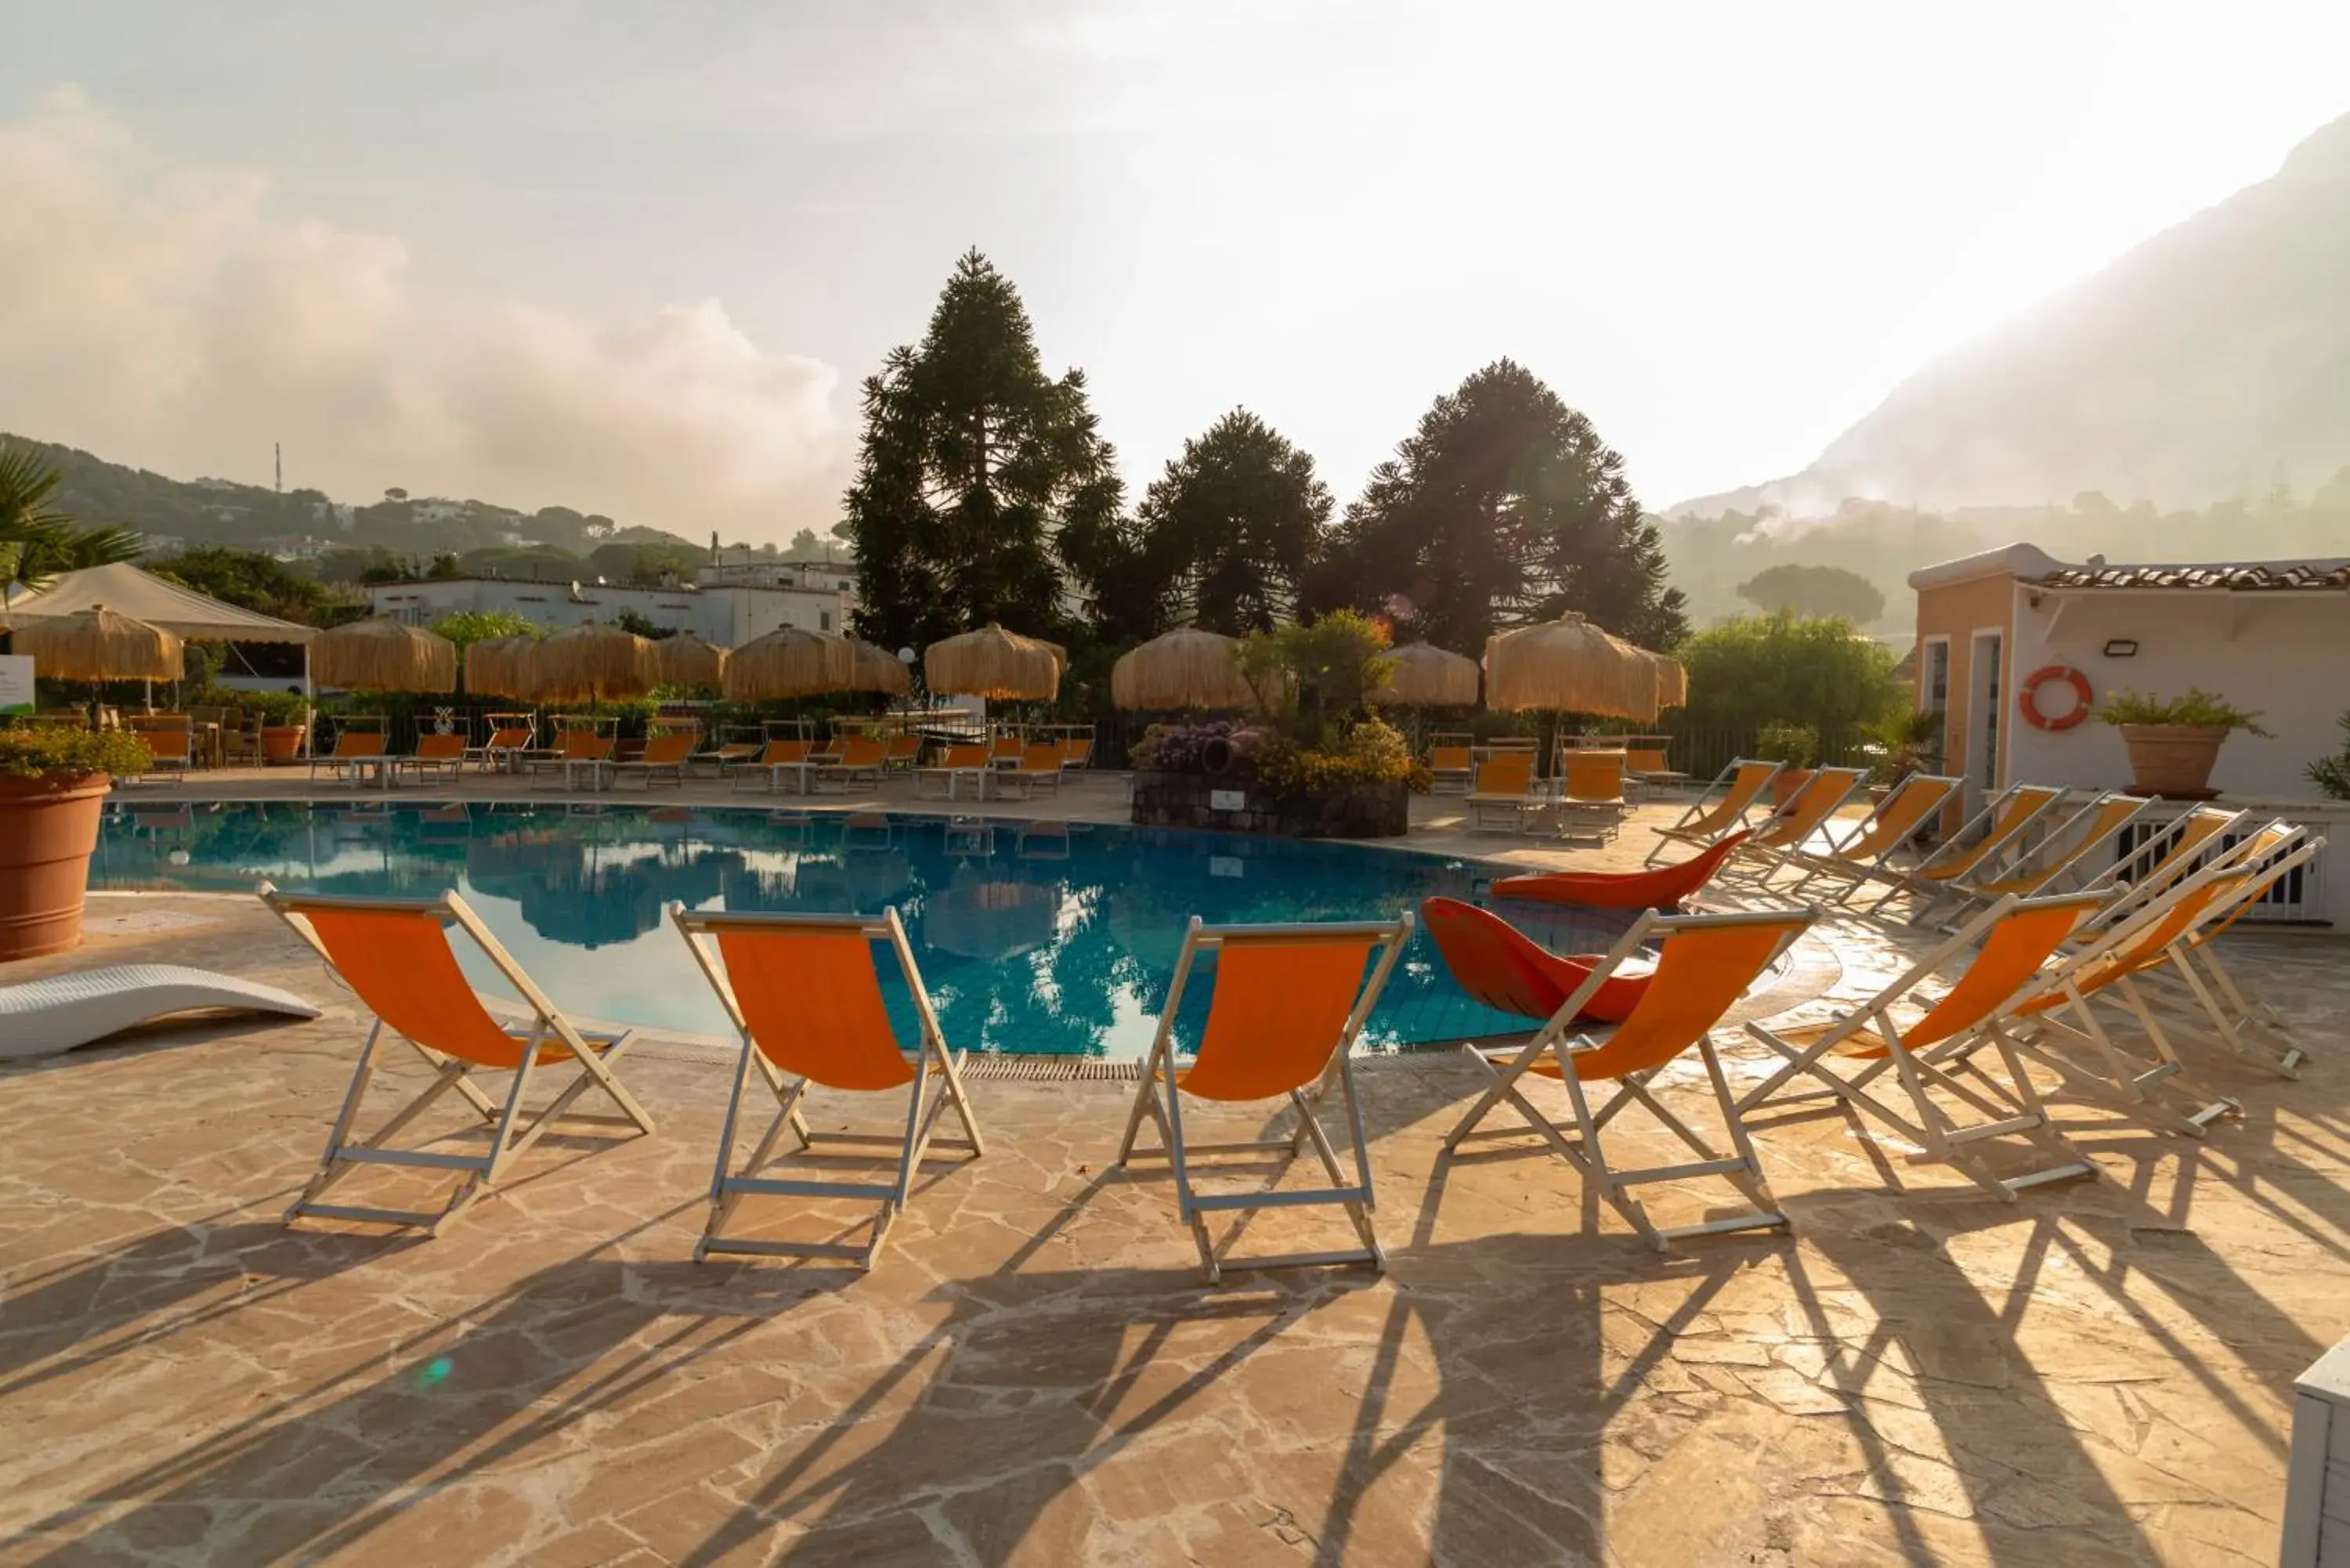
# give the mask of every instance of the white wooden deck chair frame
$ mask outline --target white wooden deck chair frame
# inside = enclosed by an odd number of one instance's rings
[[[489,1070],[400,1035],[437,1072],[433,1081],[370,1135],[355,1140],[355,1123],[377,1064],[387,1024],[378,1016],[369,1030],[348,1092],[332,1125],[317,1171],[284,1216],[287,1224],[304,1217],[348,1220],[419,1228],[432,1235],[496,1187],[512,1164],[591,1089],[603,1090],[641,1134],[655,1132],[654,1121],[612,1071],[639,1038],[635,1030],[612,1033],[581,1030],[542,992],[454,891],[432,899],[366,898],[281,893],[265,880],[256,889],[264,900],[339,977],[334,959],[306,917],[311,909],[425,915],[464,931],[525,1002],[533,1015],[526,1030],[500,1025],[523,1049],[503,1101],[494,1100],[471,1080],[473,1072]],[[407,1166],[462,1172],[464,1179],[438,1212],[394,1210],[320,1201],[344,1178],[364,1165]],[[389,1142],[451,1091],[462,1097],[491,1128],[490,1148],[477,1156],[390,1147]],[[539,1111],[526,1116],[523,1106],[543,1052],[564,1051],[580,1072]]]
[[[705,1229],[691,1255],[697,1263],[714,1254],[841,1259],[870,1271],[896,1218],[906,1207],[916,1174],[933,1143],[982,1158],[985,1144],[959,1074],[964,1053],[951,1051],[894,907],[879,918],[822,913],[727,914],[691,911],[673,902],[669,912],[740,1035],[741,1050],[718,1141]],[[850,934],[888,945],[914,1001],[921,1040],[911,1056],[906,1121],[899,1136],[814,1130],[802,1110],[812,1081],[787,1074],[760,1050],[713,941],[722,928]],[[724,1226],[745,1195],[859,1200],[876,1205],[866,1243],[805,1242],[727,1236]],[[885,1182],[761,1177],[786,1128],[804,1150],[824,1144],[898,1149],[894,1178]],[[773,1118],[739,1168],[733,1167],[733,1151],[754,1070],[777,1101]],[[951,1106],[962,1124],[964,1138],[934,1138],[937,1122]],[[931,1093],[934,1075],[941,1092]]]
[[[1371,1221],[1376,1197],[1365,1128],[1352,1072],[1351,1053],[1416,923],[1408,910],[1395,921],[1207,926],[1196,915],[1191,919],[1120,1146],[1119,1167],[1139,1158],[1166,1158],[1177,1189],[1179,1219],[1193,1238],[1206,1283],[1217,1284],[1226,1266],[1250,1270],[1366,1263],[1383,1272],[1386,1260]],[[1317,939],[1329,940],[1368,940],[1376,958],[1347,1013],[1325,1068],[1313,1085],[1286,1091],[1299,1125],[1289,1137],[1219,1143],[1190,1143],[1184,1135],[1173,1033],[1176,1015],[1199,955],[1222,950],[1231,942]],[[1362,1244],[1355,1250],[1219,1259],[1204,1220],[1208,1213],[1334,1204],[1346,1211]],[[1312,1147],[1331,1185],[1311,1189],[1202,1193],[1194,1188],[1192,1161],[1201,1156],[1284,1152],[1292,1162]],[[1355,1172],[1350,1180],[1318,1118],[1321,1106],[1334,1085],[1345,1107]],[[1160,1142],[1157,1148],[1138,1146],[1146,1119],[1156,1127]]]
[[[1944,887],[1944,897],[1958,904],[1943,930],[1957,929],[1955,922],[1967,919],[1969,910],[2012,895],[2022,899],[2056,896],[2067,890],[2064,886],[2104,846],[2115,843],[2157,803],[2152,797],[2133,796],[2120,791],[2105,791],[2094,796],[2052,828],[2034,845],[2014,845],[1998,862]],[[2033,886],[1993,891],[1988,885],[2021,876],[2036,862],[2042,867]],[[2116,805],[2128,805],[2127,813],[2099,825],[2100,814]]]
[[[1866,912],[1878,913],[1893,899],[1907,895],[1916,900],[1910,915],[1911,923],[1925,923],[1930,912],[1950,898],[1950,884],[1924,875],[1934,867],[1969,856],[1969,867],[1994,865],[2022,842],[2031,828],[2064,800],[2065,790],[2053,786],[2015,784],[1998,793],[1910,868],[1892,877],[1884,892]],[[2009,821],[2004,827],[1998,826],[2010,803],[2029,791],[2038,797],[2038,804]],[[1978,833],[1991,836],[1977,839]]]
[[[2109,904],[2092,925],[2100,929],[2113,926],[2199,871],[2240,859],[2251,835],[2233,846],[2226,844],[2230,835],[2242,831],[2251,820],[2252,812],[2200,805],[2171,820],[2085,885],[2085,890],[2105,893]],[[2206,824],[2210,830],[2191,846],[2179,843],[2190,824]],[[2135,876],[2124,877],[2134,867],[2138,868]]]
[[[1866,770],[1853,766],[1819,767],[1780,807],[1754,826],[1752,836],[1731,854],[1722,866],[1722,875],[1731,877],[1746,877],[1760,888],[1815,840],[1834,833],[1837,813],[1866,782]],[[1783,818],[1794,819],[1801,813],[1815,810],[1822,795],[1830,802],[1810,832],[1794,843],[1769,846],[1758,842]]]
[[[1462,1046],[1463,1053],[1491,1082],[1446,1137],[1444,1150],[1451,1155],[1471,1137],[1521,1137],[1531,1130],[1577,1170],[1652,1249],[1668,1252],[1673,1241],[1708,1234],[1790,1228],[1789,1220],[1773,1193],[1734,1101],[1712,1040],[1718,1021],[1694,1042],[1722,1115],[1731,1151],[1725,1156],[1652,1093],[1648,1082],[1689,1049],[1655,1066],[1622,1075],[1609,1100],[1595,1113],[1571,1061],[1573,1054],[1605,1044],[1575,1031],[1575,1021],[1602,984],[1652,940],[1669,941],[1677,933],[1780,921],[1788,926],[1765,964],[1776,962],[1822,911],[1815,906],[1794,909],[1667,917],[1651,910],[1640,917],[1542,1027],[1520,1046]],[[1751,1209],[1714,1220],[1674,1227],[1658,1227],[1629,1189],[1648,1183],[1681,1180],[1702,1176],[1722,1176],[1747,1199]],[[1602,1144],[1602,1131],[1625,1107],[1637,1102],[1699,1157],[1693,1161],[1627,1169],[1609,1162]],[[1546,1055],[1553,1057],[1574,1115],[1573,1124],[1556,1123],[1523,1096],[1520,1082]],[[1482,1128],[1485,1117],[1505,1101],[1529,1126]]]
[[[2262,857],[2251,878],[2224,909],[2172,945],[2169,963],[2137,975],[2149,1005],[2189,1021],[2208,1023],[2217,1042],[2230,1054],[2278,1077],[2295,1079],[2308,1054],[2305,1044],[2295,1037],[2281,1012],[2263,1000],[2247,996],[2220,961],[2208,935],[2264,896],[2277,882],[2321,857],[2328,841],[2297,827],[2282,849]]]
[[[1731,762],[1688,804],[1679,818],[1658,830],[1658,843],[1652,846],[1644,863],[1652,866],[1675,841],[1702,847],[1747,826],[1756,805],[1768,805],[1771,784],[1784,768],[1785,764],[1761,758],[1737,757]],[[1761,766],[1768,770],[1751,801],[1736,818],[1703,834],[1690,831],[1692,825],[1700,822],[1727,797],[1742,768]]]
[[[1935,1004],[1916,994],[2012,914],[2074,912],[2073,929],[2098,906],[2095,895],[2075,895],[2032,900],[2008,896],[1993,902],[1875,995],[1822,1028],[1774,1030],[1750,1021],[1746,1033],[1784,1059],[1782,1066],[1740,1098],[1736,1109],[1742,1118],[1776,1106],[1830,1095],[1919,1147],[1926,1158],[1949,1164],[1991,1194],[2011,1203],[2025,1189],[2054,1181],[2097,1175],[2095,1166],[2056,1129],[2005,1029],[2009,1006],[2028,992],[2034,976],[2028,974],[1977,1023],[1952,1037],[1952,1044],[1982,1036],[2000,1055],[2008,1082],[1991,1084],[1994,1100],[1937,1062],[1934,1051],[1911,1051],[1894,1011],[1906,1002],[1926,1012]],[[2021,1134],[2041,1147],[2053,1162],[2018,1176],[2000,1177],[1972,1149],[1985,1140]],[[1831,1069],[1841,1048],[1863,1033],[1884,1044],[1887,1054],[1868,1059],[1850,1075]],[[1873,1080],[1893,1073],[1915,1114],[1912,1120],[1868,1092]],[[1963,1124],[1934,1099],[1937,1089],[1981,1118]],[[1783,1087],[1800,1075],[1818,1081],[1823,1089],[1788,1093]]]

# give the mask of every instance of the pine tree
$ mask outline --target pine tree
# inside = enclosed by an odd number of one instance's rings
[[[1334,504],[1328,489],[1315,475],[1313,459],[1246,410],[1234,410],[1186,446],[1150,486],[1138,513],[1136,546],[1158,591],[1161,616],[1231,636],[1268,629],[1295,614],[1301,584],[1330,520]]]
[[[1042,369],[1030,320],[1012,283],[974,249],[958,260],[920,345],[894,349],[863,388],[863,437],[858,472],[846,498],[847,524],[861,572],[858,633],[886,647],[916,646],[993,621],[1032,635],[1051,635],[1061,626],[1066,545],[1088,557],[1104,532],[1114,534],[1123,494],[1111,448],[1098,434],[1080,369],[1052,379]]]
[[[1353,606],[1394,618],[1399,632],[1475,656],[1492,631],[1579,611],[1607,629],[1648,647],[1668,647],[1687,633],[1680,592],[1667,587],[1661,539],[1630,492],[1620,456],[1604,444],[1588,421],[1523,368],[1503,358],[1470,376],[1454,392],[1440,397],[1393,459],[1378,466],[1309,579],[1307,598],[1317,607]]]

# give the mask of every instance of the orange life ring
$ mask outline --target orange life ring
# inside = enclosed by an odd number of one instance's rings
[[[2022,715],[2027,723],[2043,731],[2060,732],[2081,724],[2089,715],[2094,702],[2090,680],[2080,671],[2068,666],[2051,664],[2035,670],[2022,681],[2018,694]],[[2035,697],[2040,687],[2051,681],[2061,681],[2069,685],[2076,698],[2070,711],[2052,717],[2042,709]]]

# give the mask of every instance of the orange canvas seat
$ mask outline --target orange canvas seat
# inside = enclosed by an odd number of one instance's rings
[[[837,784],[845,790],[862,778],[877,785],[882,781],[888,745],[881,740],[852,736],[840,742],[838,751],[833,759],[821,764],[815,774],[817,784]]]
[[[453,892],[434,899],[353,898],[283,893],[264,882],[262,898],[321,957],[374,1018],[317,1173],[286,1215],[288,1221],[307,1216],[419,1227],[432,1233],[494,1188],[514,1161],[592,1088],[607,1095],[639,1131],[650,1134],[654,1123],[612,1071],[637,1039],[634,1031],[610,1033],[577,1029],[515,963],[467,904]],[[359,1167],[369,1164],[401,1165],[462,1172],[466,1179],[438,1212],[404,1211],[321,1202],[328,1191]],[[364,1140],[355,1137],[355,1123],[374,1073],[386,1028],[409,1043],[437,1074],[420,1094]],[[390,1147],[390,1140],[452,1091],[464,1100],[488,1129],[488,1147],[477,1155]],[[525,1002],[531,1021],[525,1026],[504,1023],[490,1014],[461,970],[449,935],[461,929]],[[526,1117],[523,1107],[537,1069],[563,1063],[577,1064],[579,1074],[541,1109]],[[513,1073],[503,1103],[492,1100],[471,1079],[477,1070]]]
[[[1070,736],[1062,742],[1061,768],[1065,773],[1082,770],[1089,766],[1094,748],[1094,739],[1088,735]]]
[[[1449,1154],[1471,1137],[1535,1134],[1586,1177],[1642,1238],[1662,1251],[1675,1240],[1713,1232],[1787,1227],[1731,1100],[1711,1036],[1725,1014],[1806,929],[1818,911],[1804,910],[1676,917],[1644,914],[1523,1046],[1463,1046],[1464,1053],[1491,1082],[1445,1140]],[[1640,1184],[1721,1175],[1744,1197],[1751,1207],[1726,1216],[1677,1227],[1658,1227],[1630,1189]],[[1723,1154],[1652,1094],[1654,1076],[1691,1048],[1700,1056],[1732,1146]],[[1605,1127],[1631,1104],[1638,1104],[1700,1158],[1691,1162],[1629,1169],[1610,1162],[1601,1142]],[[1592,1000],[1652,943],[1658,944],[1651,978],[1627,1015],[1604,1037],[1573,1033]],[[1527,1098],[1522,1085],[1528,1075],[1558,1081],[1574,1113],[1572,1124],[1557,1123]],[[1527,1126],[1482,1128],[1487,1116],[1506,1101]],[[1604,1081],[1617,1086],[1596,1113],[1584,1086]]]
[[[1422,901],[1420,917],[1455,982],[1473,1000],[1489,1008],[1545,1021],[1579,988],[1605,956],[1555,954],[1494,913],[1449,898],[1434,897]],[[1619,1022],[1628,1014],[1648,988],[1649,972],[1626,970],[1613,974],[1583,1002],[1581,1020]]]
[[[458,733],[428,732],[420,736],[414,752],[410,756],[393,759],[394,774],[421,776],[442,773],[453,779],[460,773],[467,750],[464,737]]]
[[[1674,823],[1658,829],[1659,841],[1647,856],[1652,866],[1671,841],[1702,847],[1745,828],[1748,816],[1782,770],[1781,763],[1743,757],[1730,763]]]
[[[380,730],[346,727],[338,732],[332,750],[324,756],[314,754],[310,762],[310,777],[315,779],[322,768],[339,782],[359,783],[373,765],[380,765],[386,755],[386,736]]]
[[[962,778],[971,775],[976,784],[984,785],[984,774],[989,765],[989,751],[984,745],[974,742],[949,744],[935,765],[916,769],[915,790],[918,795],[926,793],[926,785],[934,784],[941,786],[937,792],[951,799]]]
[[[1979,875],[1959,880],[1948,889],[1963,909],[1968,903],[1994,901],[2005,897],[2029,898],[2064,890],[2064,884],[2088,868],[2094,859],[2117,843],[2122,834],[2154,805],[2150,799],[2106,791],[2054,826],[2038,845],[2015,850],[2002,865],[1981,867]]]
[[[904,732],[891,737],[888,742],[883,761],[886,767],[895,770],[910,769],[919,758],[922,743],[920,736],[910,732]]]
[[[1864,885],[1890,877],[1891,858],[1961,794],[1964,780],[1952,776],[1912,774],[1892,787],[1872,811],[1846,835],[1816,849],[1799,845],[1785,851],[1780,864],[1799,866],[1804,874],[1783,891],[1792,896],[1801,896],[1815,880],[1825,877],[1836,886],[1832,897],[1840,904]],[[1761,874],[1766,881],[1775,866]]]
[[[1785,1086],[1800,1075],[1818,1082],[1829,1094],[1957,1169],[1994,1195],[2012,1202],[2022,1189],[2049,1181],[2095,1175],[2095,1167],[2057,1131],[2021,1062],[2007,1026],[2029,998],[2043,967],[2102,903],[2095,895],[2077,894],[2026,901],[2009,897],[1995,902],[1867,1001],[1829,1023],[1775,1030],[1750,1022],[1747,1033],[1785,1059],[1784,1064],[1739,1099],[1736,1110],[1743,1116],[1770,1103],[1806,1098],[1819,1091],[1786,1095]],[[1979,1040],[1992,1046],[2005,1069],[2004,1106],[1987,1105],[1980,1083],[1960,1083],[1939,1064],[1937,1053],[1958,1054],[1957,1044]],[[2053,1161],[2022,1174],[2002,1177],[1974,1152],[1982,1140],[2017,1134],[2030,1137]],[[1914,1113],[1908,1117],[1869,1092],[1871,1082],[1889,1071]],[[1945,967],[1964,958],[1962,973],[1931,1001],[1919,995]]]
[[[848,914],[734,914],[691,911],[672,903],[670,913],[741,1036],[741,1052],[721,1130],[705,1230],[692,1254],[697,1262],[713,1253],[846,1259],[870,1269],[933,1141],[979,1158],[984,1146],[959,1075],[963,1053],[950,1051],[894,908],[877,919]],[[846,1199],[875,1205],[865,1243],[783,1241],[727,1234],[727,1222],[743,1196]],[[804,1150],[824,1144],[897,1149],[895,1177],[885,1182],[761,1176],[786,1129]],[[910,1101],[901,1135],[872,1135],[814,1131],[802,1108],[812,1088],[869,1094],[906,1091]],[[899,1044],[889,1019],[874,959],[879,943],[911,992],[919,1039],[910,1050]],[[778,1101],[775,1116],[738,1169],[733,1153],[748,1086],[754,1071]],[[964,1139],[933,1139],[936,1123],[951,1105],[962,1126]]]
[[[1725,872],[1744,870],[1760,884],[1795,855],[1811,846],[1815,835],[1821,835],[1842,806],[1866,780],[1866,770],[1848,767],[1818,767],[1775,812],[1755,827]]]
[[[1349,1055],[1414,925],[1409,913],[1391,922],[1208,927],[1195,916],[1190,922],[1119,1150],[1119,1166],[1139,1158],[1169,1159],[1181,1220],[1192,1236],[1207,1282],[1218,1282],[1226,1265],[1263,1268],[1364,1262],[1383,1270],[1385,1260],[1368,1217],[1375,1201],[1367,1147]],[[1349,1250],[1232,1260],[1219,1257],[1205,1221],[1209,1213],[1303,1205],[1336,1205],[1350,1219],[1360,1245]],[[1326,1189],[1203,1192],[1195,1185],[1199,1157],[1235,1154],[1282,1156],[1284,1169],[1311,1146],[1327,1178]],[[1186,1096],[1224,1104],[1286,1098],[1298,1121],[1290,1137],[1221,1143],[1187,1142],[1181,1108]],[[1204,958],[1212,958],[1211,1004],[1191,1067],[1179,1070],[1173,1024],[1188,984]],[[1334,1083],[1345,1110],[1354,1163],[1350,1177],[1318,1118]],[[1146,1120],[1158,1130],[1158,1147],[1137,1147]]]
[[[2268,892],[2320,858],[2328,841],[2293,826],[2277,822],[2245,842],[2241,854],[2230,860],[2252,872],[2225,913],[2199,924],[2172,947],[2172,961],[2140,977],[2194,1002],[2226,1049],[2280,1077],[2295,1077],[2307,1054],[2305,1044],[2296,1038],[2282,1012],[2264,998],[2248,995],[2221,961],[2213,943],[2260,903]]]
[[[2017,784],[1997,795],[1914,866],[1891,877],[1885,893],[1868,909],[1874,914],[1898,897],[1909,896],[1915,900],[1911,920],[1920,923],[1978,868],[1992,867],[2023,843],[2026,833],[2064,799],[2064,790],[2048,786]]]
[[[1026,798],[1041,789],[1056,794],[1061,779],[1061,748],[1057,742],[1032,742],[1024,747],[1016,766],[999,775],[999,784],[1016,784]]]
[[[1435,744],[1430,747],[1428,764],[1434,780],[1433,788],[1440,793],[1456,789],[1464,793],[1470,788],[1473,769],[1472,746],[1465,742],[1457,744]]]
[[[649,792],[654,780],[664,776],[682,787],[685,763],[691,759],[699,735],[692,729],[676,729],[660,732],[649,736],[643,753],[633,761],[612,763],[610,771],[615,787],[625,777],[642,781]]]
[[[1742,829],[1720,840],[1685,862],[1638,872],[1565,872],[1525,875],[1499,879],[1491,886],[1495,897],[1545,903],[1621,909],[1659,909],[1669,912],[1701,890],[1748,835]]]
[[[733,791],[760,787],[772,794],[779,790],[781,780],[787,772],[795,778],[805,778],[800,768],[813,760],[814,743],[805,739],[768,740],[751,761],[728,766],[725,771],[731,777]]]
[[[2172,821],[2085,885],[2085,890],[2107,893],[2111,902],[2095,924],[2110,927],[2175,886],[2201,867],[2230,859],[2223,851],[2227,836],[2252,820],[2251,812],[2208,805],[2194,808]]]
[[[488,738],[478,747],[469,748],[465,754],[482,772],[512,767],[531,749],[536,732],[536,719],[531,713],[500,713],[487,714]]]
[[[1521,831],[1526,808],[1533,804],[1534,754],[1530,751],[1495,752],[1477,765],[1471,788],[1465,799],[1470,808],[1469,827],[1473,831]]]

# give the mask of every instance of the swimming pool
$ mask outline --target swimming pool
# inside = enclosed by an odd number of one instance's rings
[[[422,898],[456,888],[538,983],[572,1012],[660,1029],[723,1035],[726,1019],[661,908],[673,899],[697,909],[878,912],[896,906],[951,1044],[985,1050],[1130,1057],[1147,1051],[1190,916],[1213,923],[1388,919],[1435,894],[1482,903],[1495,868],[1475,862],[1358,846],[1077,823],[1060,832],[1019,823],[928,815],[526,804],[192,803],[137,801],[110,809],[92,866],[93,889],[249,890],[263,877],[292,890]],[[1366,1031],[1366,1044],[1385,1050],[1527,1029],[1527,1021],[1476,1004],[1454,985],[1424,932],[1416,932]],[[1627,925],[1623,913],[1510,903],[1509,918],[1557,951],[1604,950]],[[912,1040],[910,1001],[892,973],[883,982],[901,1039]],[[1208,990],[1191,987],[1178,1030],[1195,1032]],[[475,982],[494,988],[487,964],[467,962]]]

